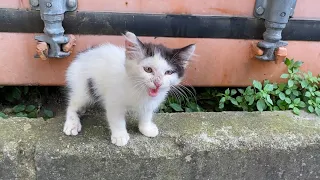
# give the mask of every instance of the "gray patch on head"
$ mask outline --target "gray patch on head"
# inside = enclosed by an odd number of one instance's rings
[[[190,46],[192,45],[190,45],[184,48],[180,49],[174,49],[168,48],[161,44],[143,43],[141,43],[142,47],[144,48],[145,56],[147,57],[151,57],[155,55],[155,53],[160,53],[161,56],[167,61],[170,66],[174,68],[174,70],[178,75],[179,79],[180,78],[184,75],[185,71],[184,65],[185,63],[185,59],[181,56],[181,52]]]

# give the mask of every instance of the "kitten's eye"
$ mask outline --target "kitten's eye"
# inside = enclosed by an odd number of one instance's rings
[[[153,72],[152,68],[148,67],[144,67],[144,71],[148,73],[152,73]]]
[[[170,75],[174,73],[174,71],[170,70],[169,70],[165,72],[165,75]]]

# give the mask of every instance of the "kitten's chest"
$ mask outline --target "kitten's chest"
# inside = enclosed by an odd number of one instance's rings
[[[128,108],[136,111],[145,110],[153,110],[157,109],[159,105],[160,105],[164,98],[164,97],[161,96],[157,97],[152,97],[145,95],[144,97],[134,96],[129,100],[131,100],[130,102],[132,103],[128,104]]]

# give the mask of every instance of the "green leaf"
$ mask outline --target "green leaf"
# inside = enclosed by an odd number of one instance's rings
[[[268,91],[269,92],[273,90],[273,85],[272,84],[268,84],[264,87],[264,91]]]
[[[320,97],[320,91],[315,91],[315,95],[319,97]]]
[[[297,68],[302,67],[300,66],[304,63],[300,61],[297,61],[292,65]]]
[[[197,110],[197,104],[193,102],[191,102],[186,105],[193,110]]]
[[[239,93],[242,94],[244,93],[244,90],[242,89],[238,89]]]
[[[44,110],[45,119],[46,118],[52,118],[54,116],[52,111],[50,110]],[[176,104],[176,105],[179,105],[174,108],[172,106],[170,105],[175,104],[176,103],[173,103],[169,105],[171,106],[169,107],[172,107],[175,111],[180,110],[178,111],[183,111],[183,110],[180,105]]]
[[[320,110],[317,106],[315,109],[316,114],[319,116],[320,116]]]
[[[266,99],[269,104],[273,105],[273,101],[271,99],[270,94],[269,96],[268,94]]]
[[[13,112],[18,113],[24,111],[26,107],[25,105],[17,105],[13,107]]]
[[[235,100],[237,99],[231,98],[230,100],[232,104],[236,105],[237,107],[239,105],[237,101]]]
[[[0,118],[7,119],[9,117],[7,115],[2,112],[0,112]]]
[[[249,95],[253,95],[254,93],[254,91],[251,86],[248,86],[245,91],[246,94]]]
[[[285,101],[288,105],[289,104],[291,103],[291,99],[287,97],[286,96]]]
[[[220,103],[224,103],[226,100],[225,96],[224,98],[223,96],[220,100]]]
[[[17,117],[27,117],[27,114],[23,112],[20,112],[15,115]]]
[[[230,91],[229,87],[226,91],[225,89],[225,95],[230,95]]]
[[[304,88],[308,86],[308,82],[305,80],[304,80],[300,82],[302,88]]]
[[[312,106],[308,106],[308,111],[311,113],[315,112],[314,111],[314,107]]]
[[[291,61],[287,58],[286,57],[285,63],[287,66],[291,65]]]
[[[297,68],[293,68],[293,73],[295,73],[299,72],[299,69]]]
[[[311,94],[308,90],[305,94],[306,97],[311,97]]]
[[[275,111],[279,111],[281,109],[277,106],[274,106],[273,109]]]
[[[294,99],[293,103],[294,101],[294,104],[298,104],[300,102],[300,98],[295,98],[297,99]]]
[[[255,99],[254,98],[253,96],[252,96],[248,98],[249,100],[248,105],[252,105],[253,104]]]
[[[294,107],[293,110],[294,113],[298,115],[300,114],[300,110],[296,107]]]
[[[170,106],[170,107],[176,111],[180,112],[184,110],[181,108],[181,105],[174,103],[172,103],[168,105]],[[45,110],[44,112],[46,115],[47,117],[46,111],[48,114],[48,110]]]
[[[299,91],[297,90],[293,90],[292,92],[295,96],[299,96]]]
[[[37,108],[33,105],[28,105],[25,110],[27,112],[31,112],[35,110]]]
[[[288,81],[288,86],[289,88],[293,87],[294,83],[294,81],[290,79]]]
[[[243,97],[241,96],[237,96],[236,99],[238,103],[239,101],[239,103],[243,102]]]
[[[298,105],[300,105],[298,106],[302,108],[306,107],[306,104],[304,103],[306,102],[300,101]]]
[[[290,104],[289,107],[289,109],[293,109],[295,107],[294,104]]]
[[[235,95],[237,92],[235,89],[232,89],[231,92],[231,96]]]
[[[19,88],[15,87],[12,92],[12,97],[17,100],[20,100],[21,98],[21,92]]]
[[[280,85],[279,83],[279,90],[282,91],[283,91],[286,86],[286,84],[285,83],[281,83]]]
[[[283,74],[279,77],[285,79],[289,78],[289,74]]]
[[[253,86],[258,89],[261,90],[262,86],[261,82],[254,80],[253,82]]]
[[[223,109],[224,107],[224,103],[219,103],[219,109]]]
[[[28,113],[27,117],[30,118],[37,118],[37,112],[35,111]]]
[[[281,100],[285,100],[286,97],[284,93],[282,92],[280,92],[279,97]]]
[[[292,94],[291,93],[291,89],[288,89],[284,92],[288,95]]]
[[[264,100],[263,99],[259,99],[256,105],[258,110],[261,112],[266,109],[266,105]]]

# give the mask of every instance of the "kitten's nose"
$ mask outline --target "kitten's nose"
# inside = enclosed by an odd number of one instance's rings
[[[162,85],[162,84],[156,81],[154,83],[157,89],[158,88]]]

